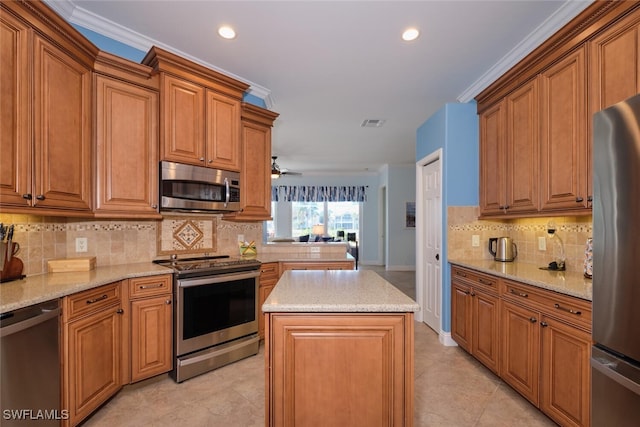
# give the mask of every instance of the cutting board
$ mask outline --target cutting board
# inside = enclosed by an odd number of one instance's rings
[[[68,272],[87,271],[94,269],[96,265],[96,257],[76,257],[78,258],[54,259],[47,261],[48,269],[48,273]]]

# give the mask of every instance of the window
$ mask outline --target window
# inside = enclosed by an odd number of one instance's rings
[[[272,213],[274,220],[264,222],[264,236],[266,241],[276,238],[292,238],[296,239],[304,235],[312,235],[313,226],[319,224],[324,225],[324,235],[335,238],[338,231],[344,231],[345,236],[349,233],[359,234],[361,202],[291,202],[281,201],[272,203]]]

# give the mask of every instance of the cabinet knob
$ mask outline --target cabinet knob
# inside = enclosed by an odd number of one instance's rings
[[[153,204],[151,205],[152,209],[157,209],[158,208],[157,204]]]
[[[475,292],[471,291],[470,295],[473,297],[476,296]]]
[[[172,301],[170,300],[166,300],[166,304],[169,305],[171,305]]]
[[[23,199],[30,200],[32,199],[32,194],[28,193],[24,194],[22,196]]]
[[[200,157],[199,160],[199,161],[204,162],[205,161],[204,157]]]
[[[548,325],[546,322],[542,322],[540,323],[541,327],[547,327]]]
[[[211,160],[208,160],[209,165],[210,164],[213,163],[213,160],[209,159]]]
[[[37,194],[36,199],[41,201],[44,200],[45,200],[45,196],[41,194],[39,195],[38,196]]]
[[[587,196],[587,200],[588,202],[592,202],[593,201],[593,197],[594,196],[591,195]]]
[[[121,308],[120,308],[115,312],[118,314],[123,314],[124,312],[125,311]]]
[[[583,202],[584,199],[582,197],[578,196],[576,198],[576,202],[579,203]]]
[[[537,321],[538,320],[534,317],[532,317],[528,320],[532,323],[536,323]]]

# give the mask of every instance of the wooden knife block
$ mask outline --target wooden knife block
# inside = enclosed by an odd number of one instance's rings
[[[0,270],[0,282],[6,282],[21,279],[25,277],[22,273],[23,273],[24,266],[23,262],[19,257],[9,255],[16,252],[16,249],[13,247],[18,244],[12,241],[11,248],[7,248],[5,259],[1,260],[3,264],[2,272]]]

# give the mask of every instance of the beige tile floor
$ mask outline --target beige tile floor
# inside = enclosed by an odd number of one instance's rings
[[[264,350],[261,345],[259,354],[178,384],[165,375],[160,376],[126,387],[83,424],[88,427],[159,426],[199,427],[204,426],[239,427],[264,426]],[[510,427],[554,426],[555,424],[478,362],[458,347],[444,347],[439,343],[437,334],[424,324],[417,322],[415,326],[415,426],[469,427],[473,426]],[[382,268],[366,267],[373,269],[414,299],[415,272],[386,272]]]

